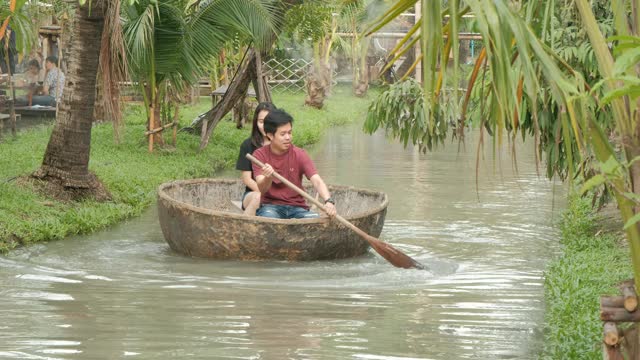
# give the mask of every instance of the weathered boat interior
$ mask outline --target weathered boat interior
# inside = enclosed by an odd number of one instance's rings
[[[240,201],[245,189],[244,185],[239,180],[205,179],[207,180],[183,181],[172,183],[162,189],[167,196],[179,202],[205,209],[238,213],[242,212],[232,202]],[[384,193],[375,192],[340,186],[330,186],[332,196],[336,201],[336,207],[339,214],[346,218],[362,215],[367,212],[380,207],[386,200]],[[314,197],[316,196],[315,189],[309,184],[305,187],[305,191]]]

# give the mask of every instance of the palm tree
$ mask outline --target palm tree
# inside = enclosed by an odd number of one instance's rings
[[[199,2],[194,5],[193,1],[181,0],[169,0],[160,2],[153,0],[140,0],[124,8],[125,19],[123,27],[130,76],[141,86],[148,115],[150,132],[157,128],[160,112],[160,107],[166,97],[173,97],[187,86],[197,83],[211,57],[217,56],[227,42],[236,36],[250,39],[259,45],[265,43],[273,30],[274,19],[273,8],[267,0],[224,0]],[[149,136],[149,151],[153,150],[154,136],[159,140],[159,133]]]
[[[338,19],[339,27],[339,31],[343,31],[351,35],[350,53],[353,79],[352,84],[352,88],[354,95],[361,97],[365,96],[368,90],[369,82],[367,62],[367,56],[370,40],[362,34],[363,28],[366,24],[368,6],[373,2],[370,0],[347,0],[342,3]]]
[[[72,199],[90,196],[99,199],[109,198],[97,177],[89,172],[88,166],[90,153],[92,119],[94,106],[96,77],[99,64],[100,49],[99,45],[104,29],[104,15],[106,10],[116,8],[120,5],[120,1],[91,0],[77,7],[70,44],[72,51],[68,63],[65,88],[52,134],[47,147],[42,165],[32,176],[61,185],[60,190]],[[149,53],[155,54],[155,61],[146,65],[155,68],[154,74],[162,74],[161,82],[169,78],[179,88],[183,82],[193,81],[198,77],[197,65],[211,42],[218,44],[227,39],[231,31],[239,29],[254,34],[264,31],[263,16],[249,16],[254,11],[262,11],[260,0],[239,2],[224,0],[200,3],[200,11],[196,11],[188,17],[188,27],[179,29],[180,33],[170,32],[164,35],[178,43],[162,43]],[[164,6],[164,2],[157,2],[158,7],[150,10],[138,25],[149,25],[148,21],[165,21],[155,17],[155,11],[168,10],[166,22],[176,25],[183,24],[183,19],[170,12],[180,10],[183,17],[185,8]],[[150,31],[142,31],[132,44],[137,54],[144,53],[143,47],[151,43]],[[144,67],[144,59],[150,60],[154,58],[141,56],[133,59],[137,67]],[[179,65],[194,71],[169,71]],[[127,5],[135,6],[139,3],[150,3],[143,0],[127,2]],[[189,56],[188,49],[197,49]],[[118,14],[118,11],[109,11],[108,14]],[[212,8],[220,12],[214,15]],[[214,8],[213,3],[220,6]]]
[[[70,44],[72,54],[68,61],[65,87],[58,111],[54,128],[45,153],[42,165],[33,175],[38,178],[60,183],[63,189],[72,190],[80,197],[95,193],[101,186],[95,175],[91,174],[88,169],[90,150],[96,78],[100,48],[95,45],[99,44],[102,36],[104,23],[104,12],[108,2],[101,0],[92,0],[91,2],[77,7]]]
[[[610,2],[575,0],[576,18],[584,32],[588,47],[587,56],[592,53],[597,65],[597,74],[583,74],[564,61],[553,33],[558,20],[553,17],[555,1],[525,2],[521,3],[486,0],[448,0],[445,8],[440,1],[422,2],[421,17],[414,40],[405,39],[399,48],[411,46],[411,40],[421,43],[423,75],[422,86],[413,82],[398,84],[371,106],[366,126],[367,131],[374,131],[379,127],[386,127],[405,142],[417,144],[424,150],[443,140],[451,122],[461,131],[469,123],[487,129],[496,137],[494,144],[501,144],[505,136],[532,136],[538,153],[547,155],[548,176],[573,177],[580,165],[586,165],[591,161],[597,174],[586,182],[583,191],[603,185],[613,192],[625,224],[626,236],[630,246],[636,289],[640,289],[640,168],[640,132],[637,127],[640,116],[640,69],[637,65],[640,58],[640,10],[637,2],[624,0]],[[468,13],[474,14],[478,31],[482,34],[484,47],[475,65],[466,94],[459,94],[456,85],[449,93],[444,87],[449,76],[458,84],[458,30],[461,16]],[[414,6],[417,0],[400,0],[372,25],[369,31],[374,31]],[[596,19],[591,3],[597,11],[602,11],[602,5],[612,15],[615,37],[607,40]],[[453,66],[448,74],[446,70],[451,50],[453,54]],[[622,148],[621,155],[615,152],[616,147]],[[465,95],[459,104],[459,95]]]
[[[300,43],[310,43],[313,50],[313,65],[306,78],[307,96],[304,104],[317,108],[322,108],[326,97],[329,93],[332,81],[331,77],[330,56],[333,45],[337,38],[337,22],[333,15],[339,9],[340,1],[336,0],[328,1],[319,1],[315,0],[305,2],[291,7],[285,15],[285,32],[296,41]]]

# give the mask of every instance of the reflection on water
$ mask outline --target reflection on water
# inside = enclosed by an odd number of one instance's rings
[[[347,260],[303,263],[211,261],[187,258],[171,252],[162,237],[154,208],[142,216],[101,233],[30,247],[0,258],[0,312],[1,324],[0,359],[95,359],[127,358],[138,359],[193,358],[274,359],[459,359],[532,358],[540,346],[543,303],[542,271],[548,258],[556,251],[556,231],[552,226],[553,218],[562,207],[552,199],[562,199],[562,188],[537,176],[532,163],[523,162],[515,176],[507,158],[500,166],[486,163],[482,171],[477,193],[475,182],[475,149],[458,154],[456,145],[425,155],[386,142],[382,135],[364,136],[356,129],[334,129],[324,142],[310,152],[327,182],[378,189],[389,193],[390,207],[382,238],[430,267],[430,271],[395,269],[375,254]],[[528,153],[524,148],[518,157],[525,159]]]

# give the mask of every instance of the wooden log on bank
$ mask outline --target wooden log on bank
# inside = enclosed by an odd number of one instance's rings
[[[632,312],[636,310],[638,306],[638,301],[636,292],[634,286],[626,286],[622,288],[622,291],[624,299],[624,307],[627,311]]]
[[[601,308],[624,308],[624,297],[622,296],[602,296],[600,299],[600,304]]]
[[[623,308],[629,312],[633,312],[637,310],[638,306],[638,299],[635,290],[635,286],[625,286],[620,288],[623,295],[619,296],[601,296],[600,301],[601,308]]]
[[[605,322],[603,327],[604,343],[610,346],[614,346],[618,344],[622,336],[622,334],[614,322]]]
[[[638,303],[634,279],[630,279],[617,284],[622,296],[602,296],[600,299],[600,319],[605,322],[603,325],[603,359],[608,360],[640,359],[639,342],[637,323],[623,329],[617,327],[616,323],[627,322],[635,323],[640,322],[640,311],[637,310]]]
[[[624,360],[624,357],[619,346],[611,346],[604,344],[603,345],[603,359],[608,360]]]
[[[601,307],[600,312],[600,317],[602,321],[617,322],[636,322],[640,321],[640,311],[629,312],[623,307]]]

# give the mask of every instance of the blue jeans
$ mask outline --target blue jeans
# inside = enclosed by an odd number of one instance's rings
[[[56,101],[54,97],[49,95],[34,95],[32,98],[32,105],[51,106],[56,106]]]
[[[305,209],[305,208],[287,205],[282,205],[264,204],[257,210],[256,215],[258,216],[281,219],[296,219],[317,218],[320,216],[316,213]]]

